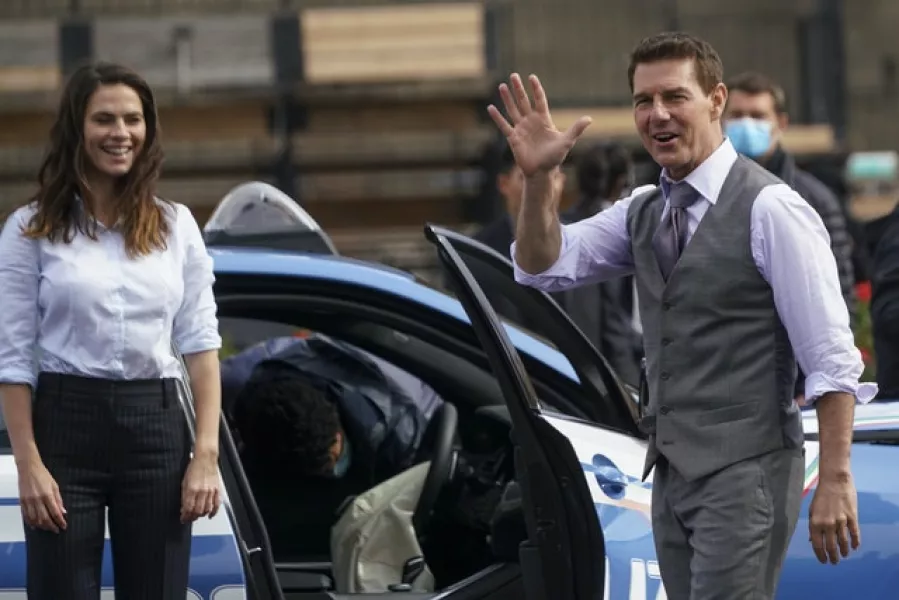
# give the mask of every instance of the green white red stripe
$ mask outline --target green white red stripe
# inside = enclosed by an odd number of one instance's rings
[[[803,495],[804,496],[817,484],[819,473],[819,455],[816,454],[812,461],[807,466],[805,473]]]

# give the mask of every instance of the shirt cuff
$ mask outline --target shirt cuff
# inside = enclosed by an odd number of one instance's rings
[[[201,333],[187,337],[187,339],[175,341],[179,351],[182,355],[186,355],[215,350],[220,350],[222,346],[222,339],[217,331],[206,333]]]
[[[8,366],[0,371],[0,384],[21,385],[27,385],[34,389],[37,382],[37,376],[33,369],[13,366]]]
[[[557,260],[548,268],[542,272],[535,274],[531,274],[522,270],[515,259],[515,249],[518,241],[513,241],[510,247],[510,255],[512,259],[515,281],[526,286],[550,279],[566,284],[572,284],[576,278],[577,261],[567,260],[568,255],[577,250],[565,234],[565,230],[562,226],[560,251]]]
[[[844,381],[838,381],[821,372],[816,372],[807,376],[805,382],[805,400],[808,405],[813,404],[820,397],[830,392],[841,392],[853,395],[859,404],[866,404],[875,398],[878,392],[878,387],[876,383],[866,382],[856,382],[848,383]]]

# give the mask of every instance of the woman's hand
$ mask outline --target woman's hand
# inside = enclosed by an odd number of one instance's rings
[[[191,460],[186,471],[182,485],[182,496],[181,523],[192,522],[201,517],[208,516],[211,520],[217,513],[221,504],[220,489],[220,480],[217,461],[215,457],[207,454],[197,453]]]
[[[67,525],[65,517],[66,511],[63,504],[57,483],[44,465],[42,461],[38,460],[27,463],[18,469],[18,477],[21,509],[25,523],[30,527],[57,533],[66,529]]]

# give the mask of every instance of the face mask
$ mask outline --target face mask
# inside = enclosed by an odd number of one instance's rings
[[[352,454],[350,448],[350,443],[346,436],[343,436],[343,440],[341,452],[333,468],[332,477],[336,479],[344,476],[351,465]]]
[[[730,140],[736,151],[752,158],[757,158],[767,152],[771,145],[772,135],[772,124],[768,121],[760,120],[747,117],[726,122],[725,133]]]

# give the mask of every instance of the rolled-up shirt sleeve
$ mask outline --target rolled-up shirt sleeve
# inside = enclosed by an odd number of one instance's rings
[[[753,206],[752,225],[752,249],[755,262],[771,287],[779,316],[786,329],[797,360],[806,377],[805,386],[806,402],[813,402],[828,392],[843,392],[853,395],[861,404],[870,401],[877,393],[877,384],[859,382],[864,369],[863,357],[855,344],[848,310],[842,296],[837,266],[822,219],[810,205],[785,184],[764,188]]]
[[[553,265],[541,273],[530,274],[522,270],[515,259],[516,241],[510,246],[515,278],[518,283],[548,292],[557,292],[581,285],[593,283],[631,274],[634,268],[631,243],[627,227],[627,218],[629,206],[634,198],[657,187],[650,185],[637,188],[631,195],[618,201],[611,207],[583,220],[561,226],[561,243],[559,256]]]
[[[29,385],[33,388],[36,382],[35,354],[39,314],[39,288],[40,274],[38,242],[23,236],[23,228],[31,214],[30,210],[24,208],[16,211],[8,218],[0,234],[0,295],[2,302],[0,313],[0,383]]]
[[[178,225],[179,233],[182,237],[184,248],[183,274],[184,278],[184,293],[181,305],[175,316],[173,326],[173,338],[180,352],[185,355],[206,351],[220,349],[223,342],[218,329],[217,306],[213,292],[214,276],[213,261],[207,250],[199,228],[193,216],[185,206],[179,204]]]

